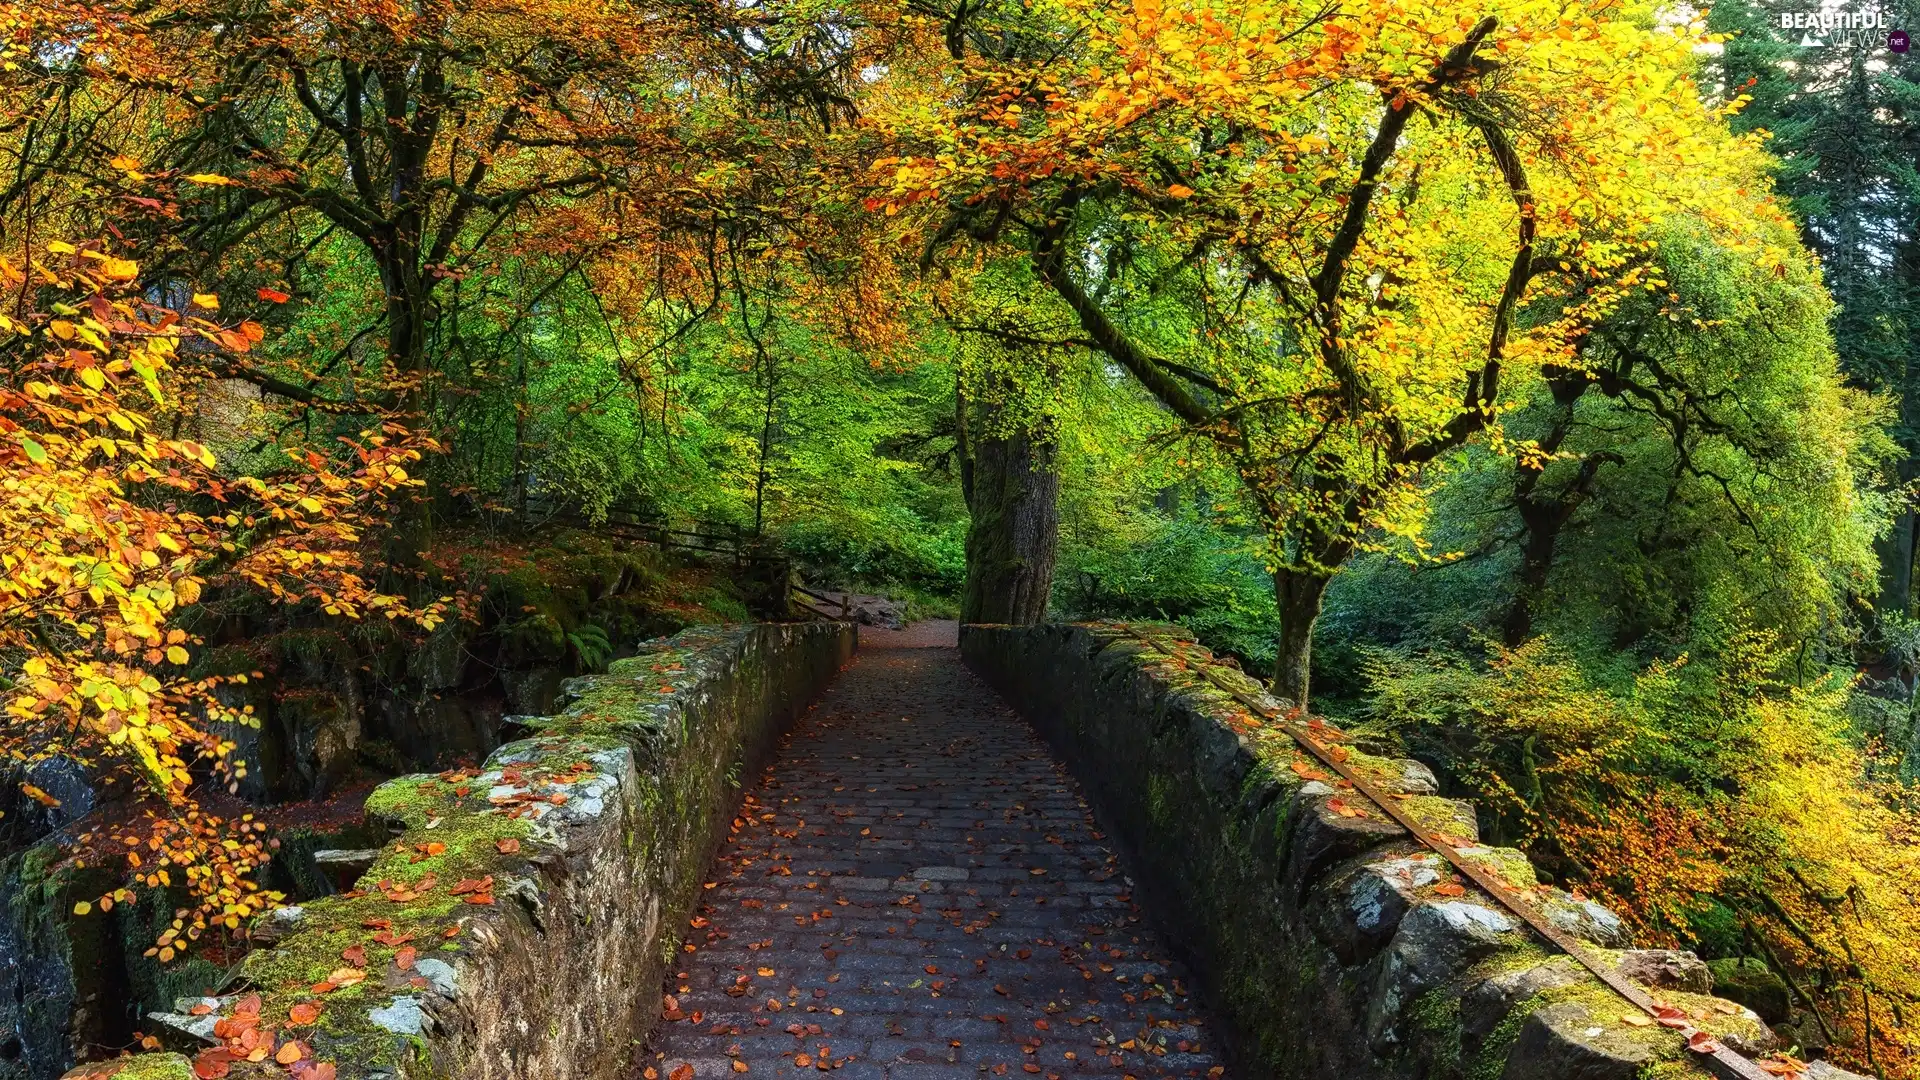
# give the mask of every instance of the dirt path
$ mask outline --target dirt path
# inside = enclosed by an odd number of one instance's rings
[[[1127,884],[1071,779],[1024,723],[960,664],[951,621],[890,632],[862,628],[862,652],[783,745],[778,760],[748,797],[738,830],[723,849],[668,993],[675,999],[647,1057],[658,1080],[718,1080],[824,1068],[840,1080],[937,1080],[984,1075],[1060,1079],[1067,1075],[1218,1076],[1211,1030],[1185,998],[1186,981],[1130,903]]]

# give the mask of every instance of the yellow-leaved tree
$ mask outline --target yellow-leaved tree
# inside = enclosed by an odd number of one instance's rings
[[[1690,78],[1701,25],[1663,23],[1656,4],[1530,0],[1475,12],[1457,5],[1381,0],[1335,6],[1308,0],[1056,0],[1035,4],[963,4],[921,24],[926,52],[898,64],[867,115],[872,154],[868,208],[885,214],[924,267],[964,277],[976,263],[953,250],[967,242],[1000,259],[1024,259],[1074,333],[1065,337],[1122,367],[1182,423],[1195,446],[1235,472],[1267,536],[1281,618],[1276,681],[1282,695],[1306,704],[1312,633],[1329,580],[1359,547],[1389,545],[1417,553],[1436,462],[1471,439],[1520,456],[1536,451],[1502,436],[1500,419],[1545,368],[1578,368],[1580,341],[1631,292],[1665,289],[1651,257],[1662,222],[1682,213],[1728,231],[1747,259],[1773,266],[1792,255],[1760,242],[1753,220],[1779,221],[1756,141],[1733,137]]]
[[[265,333],[256,323],[217,323],[217,296],[196,294],[169,308],[141,290],[138,266],[99,245],[52,241],[0,254],[0,648],[10,679],[0,690],[0,758],[20,772],[54,757],[76,761],[121,791],[86,857],[125,863],[132,884],[184,888],[198,904],[153,945],[168,960],[182,936],[197,938],[209,925],[234,929],[278,897],[260,890],[249,872],[268,857],[257,822],[207,811],[196,794],[205,785],[232,781],[245,767],[218,726],[259,722],[222,704],[215,692],[228,677],[192,677],[195,638],[178,623],[204,592],[240,583],[285,604],[305,604],[345,618],[372,613],[434,624],[440,608],[416,609],[371,587],[362,568],[362,523],[415,482],[406,470],[424,450],[423,440],[392,424],[331,447],[288,446],[270,478],[226,472],[207,446],[178,434],[198,425],[220,358],[251,349]],[[76,907],[81,914],[129,897],[122,887]],[[47,802],[54,797],[28,783],[27,794]]]

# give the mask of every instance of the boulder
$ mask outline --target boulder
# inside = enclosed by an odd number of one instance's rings
[[[1668,989],[1704,995],[1713,993],[1715,980],[1707,965],[1692,952],[1667,949],[1633,949],[1620,954],[1616,966],[1622,975],[1651,989]]]
[[[1776,1024],[1787,1021],[1790,1013],[1790,997],[1788,988],[1782,979],[1761,961],[1751,958],[1728,958],[1708,962],[1716,994],[1752,1009],[1765,1023]]]
[[[1637,1029],[1596,1016],[1584,1004],[1566,1002],[1534,1010],[1523,1022],[1501,1080],[1637,1080],[1643,1069],[1655,1063],[1662,1055],[1656,1040],[1676,1038],[1662,1029]]]
[[[1407,911],[1418,902],[1418,890],[1439,883],[1444,865],[1438,855],[1409,847],[1404,854],[1391,858],[1364,857],[1359,863],[1335,872],[1324,889],[1317,891],[1313,912],[1313,928],[1344,963],[1355,964],[1371,959],[1394,937]]]
[[[1534,966],[1496,974],[1469,988],[1461,998],[1461,1025],[1464,1047],[1475,1051],[1518,1004],[1538,994],[1579,984],[1591,976],[1572,957],[1556,956]]]
[[[1519,941],[1519,923],[1507,913],[1471,899],[1419,903],[1406,914],[1379,964],[1367,1018],[1368,1038],[1381,1053],[1401,1040],[1400,1026],[1408,1007],[1425,993],[1447,986],[1478,962]]]

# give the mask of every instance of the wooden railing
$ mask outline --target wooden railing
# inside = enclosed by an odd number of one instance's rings
[[[820,619],[846,621],[849,612],[848,595],[844,592],[837,597],[817,592],[802,585],[794,584],[791,588],[791,605]],[[826,609],[830,606],[837,606],[837,615]]]
[[[532,495],[526,501],[524,516],[527,524],[535,527],[557,523],[593,530],[669,550],[685,551],[730,559],[737,568],[753,564],[768,576],[771,616],[779,619],[794,613],[808,618],[845,621],[850,615],[849,596],[825,594],[791,581],[791,559],[774,539],[755,536],[730,523],[691,522],[692,528],[679,528],[630,508],[611,507],[602,521],[595,522],[575,507]],[[783,592],[777,583],[786,579],[789,587]]]
[[[750,535],[735,524],[693,521],[690,528],[677,528],[665,520],[649,516],[643,511],[619,507],[610,507],[603,520],[595,522],[576,507],[538,496],[528,496],[524,516],[529,525],[561,523],[582,528],[588,528],[667,549],[683,550],[727,557],[737,566],[752,562],[786,562],[787,557],[770,537]]]

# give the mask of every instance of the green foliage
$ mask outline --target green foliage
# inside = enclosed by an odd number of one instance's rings
[[[592,672],[602,670],[608,661],[613,658],[615,649],[602,628],[593,624],[587,624],[567,634],[567,641],[571,645],[579,666],[583,671]]]
[[[1916,1000],[1920,917],[1911,898],[1920,887],[1920,851],[1914,821],[1893,793],[1871,781],[1850,725],[1844,679],[1797,680],[1795,651],[1771,633],[1728,627],[1692,660],[1650,664],[1611,680],[1592,673],[1575,652],[1540,636],[1513,650],[1492,647],[1480,654],[1374,651],[1366,672],[1374,693],[1363,730],[1373,739],[1394,743],[1435,764],[1451,786],[1478,797],[1490,839],[1517,841],[1551,875],[1597,894],[1635,924],[1641,943],[1671,943],[1713,954],[1757,953],[1818,993],[1816,1003],[1858,1049],[1867,1039],[1859,989],[1909,1005]],[[1882,1060],[1908,1062],[1915,1047],[1881,1015],[1874,1023]]]
[[[1131,515],[1125,533],[1104,535],[1100,546],[1074,544],[1063,551],[1056,583],[1056,606],[1069,618],[1115,618],[1170,621],[1186,626],[1213,650],[1235,656],[1245,666],[1258,671],[1272,665],[1276,618],[1271,579],[1250,549],[1258,550],[1258,539],[1231,535],[1190,509],[1171,515],[1147,508]]]

